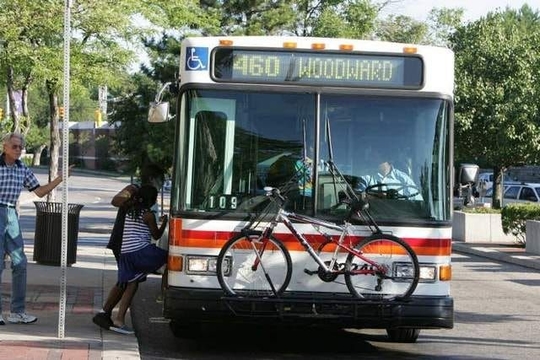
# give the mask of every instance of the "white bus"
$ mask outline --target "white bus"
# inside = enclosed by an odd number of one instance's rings
[[[181,48],[171,200],[169,234],[168,282],[164,298],[164,317],[170,319],[171,328],[177,336],[189,335],[203,324],[215,322],[242,322],[385,329],[392,341],[415,342],[421,329],[453,328],[453,299],[450,294],[451,260],[454,55],[449,49],[436,47],[350,39],[291,37],[221,37],[185,38]],[[276,236],[284,240],[293,260],[293,275],[287,291],[278,299],[232,301],[225,297],[216,277],[216,258],[224,243],[251,222],[264,221],[264,213],[267,208],[263,188],[268,185],[285,189],[291,210],[338,222],[343,221],[343,214],[333,211],[339,197],[335,182],[324,165],[331,159],[358,193],[366,190],[366,179],[379,177],[377,186],[370,188],[370,211],[382,230],[404,239],[416,251],[421,267],[421,279],[413,295],[405,302],[364,301],[351,297],[341,275],[328,283],[304,268],[318,268],[284,228],[278,225]],[[407,194],[386,176],[377,175],[380,162],[386,162],[410,179]],[[295,162],[306,156],[311,159],[311,182],[295,190]],[[149,120],[155,122],[168,120],[168,104],[157,101],[151,108]],[[322,236],[310,226],[299,224],[316,248]],[[356,223],[359,239],[370,234],[360,220]]]

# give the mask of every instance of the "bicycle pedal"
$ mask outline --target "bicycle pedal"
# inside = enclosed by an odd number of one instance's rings
[[[307,274],[311,276],[312,275],[314,275],[318,273],[318,270],[314,270],[314,271],[306,269],[304,269],[304,272]]]

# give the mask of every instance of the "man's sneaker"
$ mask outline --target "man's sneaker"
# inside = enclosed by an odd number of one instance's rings
[[[104,329],[109,330],[114,324],[109,314],[108,314],[104,312],[100,312],[95,315],[92,320],[94,323]]]
[[[1,314],[0,316],[0,325],[5,325],[5,322]]]
[[[37,321],[37,317],[23,313],[12,313],[7,317],[8,322],[15,324],[29,324],[33,323]]]
[[[124,324],[125,325],[120,326],[114,325],[110,327],[110,330],[119,333],[129,335],[131,335],[135,333],[135,331]]]

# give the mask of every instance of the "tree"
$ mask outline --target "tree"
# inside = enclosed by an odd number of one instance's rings
[[[127,166],[128,173],[136,173],[147,162],[155,163],[166,169],[171,168],[174,151],[174,122],[170,121],[162,124],[150,124],[147,119],[149,104],[154,98],[157,90],[155,81],[141,74],[135,74],[133,80],[136,87],[134,92],[115,103],[110,118],[110,122],[119,124],[115,132],[116,153],[129,159]]]
[[[232,0],[205,0],[201,2],[201,8],[216,14],[220,14],[219,21],[221,32],[225,34],[236,35],[289,35],[364,38],[370,36],[373,32],[377,15],[388,4],[402,1],[341,0],[318,1],[308,0],[252,0],[248,1]]]
[[[168,169],[172,166],[174,137],[174,122],[168,122],[164,124],[149,124],[147,118],[150,102],[154,100],[156,93],[163,84],[170,82],[175,86],[179,74],[178,61],[180,54],[180,39],[187,34],[214,34],[219,32],[217,10],[203,6],[199,7],[196,1],[186,1],[180,4],[174,2],[159,0],[159,18],[162,29],[160,37],[142,37],[141,43],[149,57],[149,65],[141,64],[139,72],[131,77],[129,82],[119,89],[117,100],[113,103],[109,123],[117,125],[115,140],[116,152],[130,159],[126,169],[132,173],[136,173],[147,161],[160,165],[163,169]],[[173,97],[170,93],[165,93],[165,99]],[[180,29],[180,31],[170,31],[170,29]]]
[[[148,124],[147,117],[150,102],[154,100],[156,93],[161,85],[167,82],[174,82],[177,77],[178,69],[178,59],[180,52],[180,41],[173,36],[163,33],[160,39],[146,39],[144,43],[150,58],[150,66],[141,66],[141,71],[133,76],[129,88],[124,88],[123,92],[130,94],[123,97],[113,104],[113,108],[109,120],[110,124],[119,124],[116,130],[116,144],[118,153],[130,159],[128,166],[128,172],[135,173],[148,161],[158,164],[165,169],[169,169],[172,165],[174,146],[174,122],[171,121],[163,124]],[[166,93],[165,98],[172,98],[172,94]]]
[[[50,14],[64,14],[64,1],[58,0],[43,1],[21,0],[1,0],[0,5],[0,20],[4,25],[0,30],[1,47],[0,52],[0,68],[7,76],[4,80],[7,86],[10,103],[14,104],[14,94],[17,89],[22,89],[23,109],[27,109],[26,101],[29,88],[36,81],[44,84],[47,93],[50,122],[50,145],[51,161],[49,171],[49,180],[56,176],[58,168],[59,146],[59,116],[58,112],[60,101],[59,93],[63,85],[63,16],[50,16]],[[121,0],[113,2],[106,0],[80,1],[72,7],[72,27],[74,36],[70,36],[71,85],[76,86],[96,87],[103,84],[114,86],[121,83],[134,57],[134,52],[121,44],[130,42],[154,30],[139,26],[132,18],[143,13],[149,14],[157,2],[140,2],[136,0]],[[29,114],[23,111],[24,119],[29,120],[24,129],[16,112],[12,112],[13,130],[26,132],[31,123]],[[54,192],[50,192],[47,199],[54,198]]]
[[[463,20],[464,8],[434,8],[429,12],[428,23],[429,35],[428,33],[429,44],[441,46],[450,46],[450,38],[457,28],[463,25]]]
[[[430,12],[427,22],[419,21],[407,16],[402,15],[398,16],[391,15],[386,18],[377,21],[375,32],[375,36],[377,39],[396,42],[442,46],[448,46],[450,36],[458,26],[462,25],[463,9],[461,8],[452,9],[448,8],[433,8]]]
[[[459,28],[451,38],[456,57],[456,95],[455,100],[456,124],[455,128],[456,158],[461,159],[481,160],[493,167],[495,179],[492,205],[498,209],[501,204],[501,184],[502,174],[509,166],[526,163],[533,163],[539,160],[540,150],[540,131],[538,118],[540,99],[540,87],[538,80],[540,73],[539,35],[537,17],[531,19],[529,12],[508,10],[504,12],[489,14],[484,18]]]

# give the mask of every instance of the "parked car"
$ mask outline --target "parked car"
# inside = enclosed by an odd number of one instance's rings
[[[477,186],[479,191],[483,190],[486,191],[492,188],[494,177],[493,173],[491,171],[490,173],[484,172],[484,173],[479,173]],[[513,182],[511,178],[508,175],[504,174],[503,177],[503,184],[508,183],[508,184]]]
[[[540,204],[540,183],[512,183],[504,186],[503,206],[510,203],[528,203],[526,202],[538,203]],[[485,192],[485,198],[486,196],[485,202],[491,202],[492,193],[493,189],[491,188]]]

